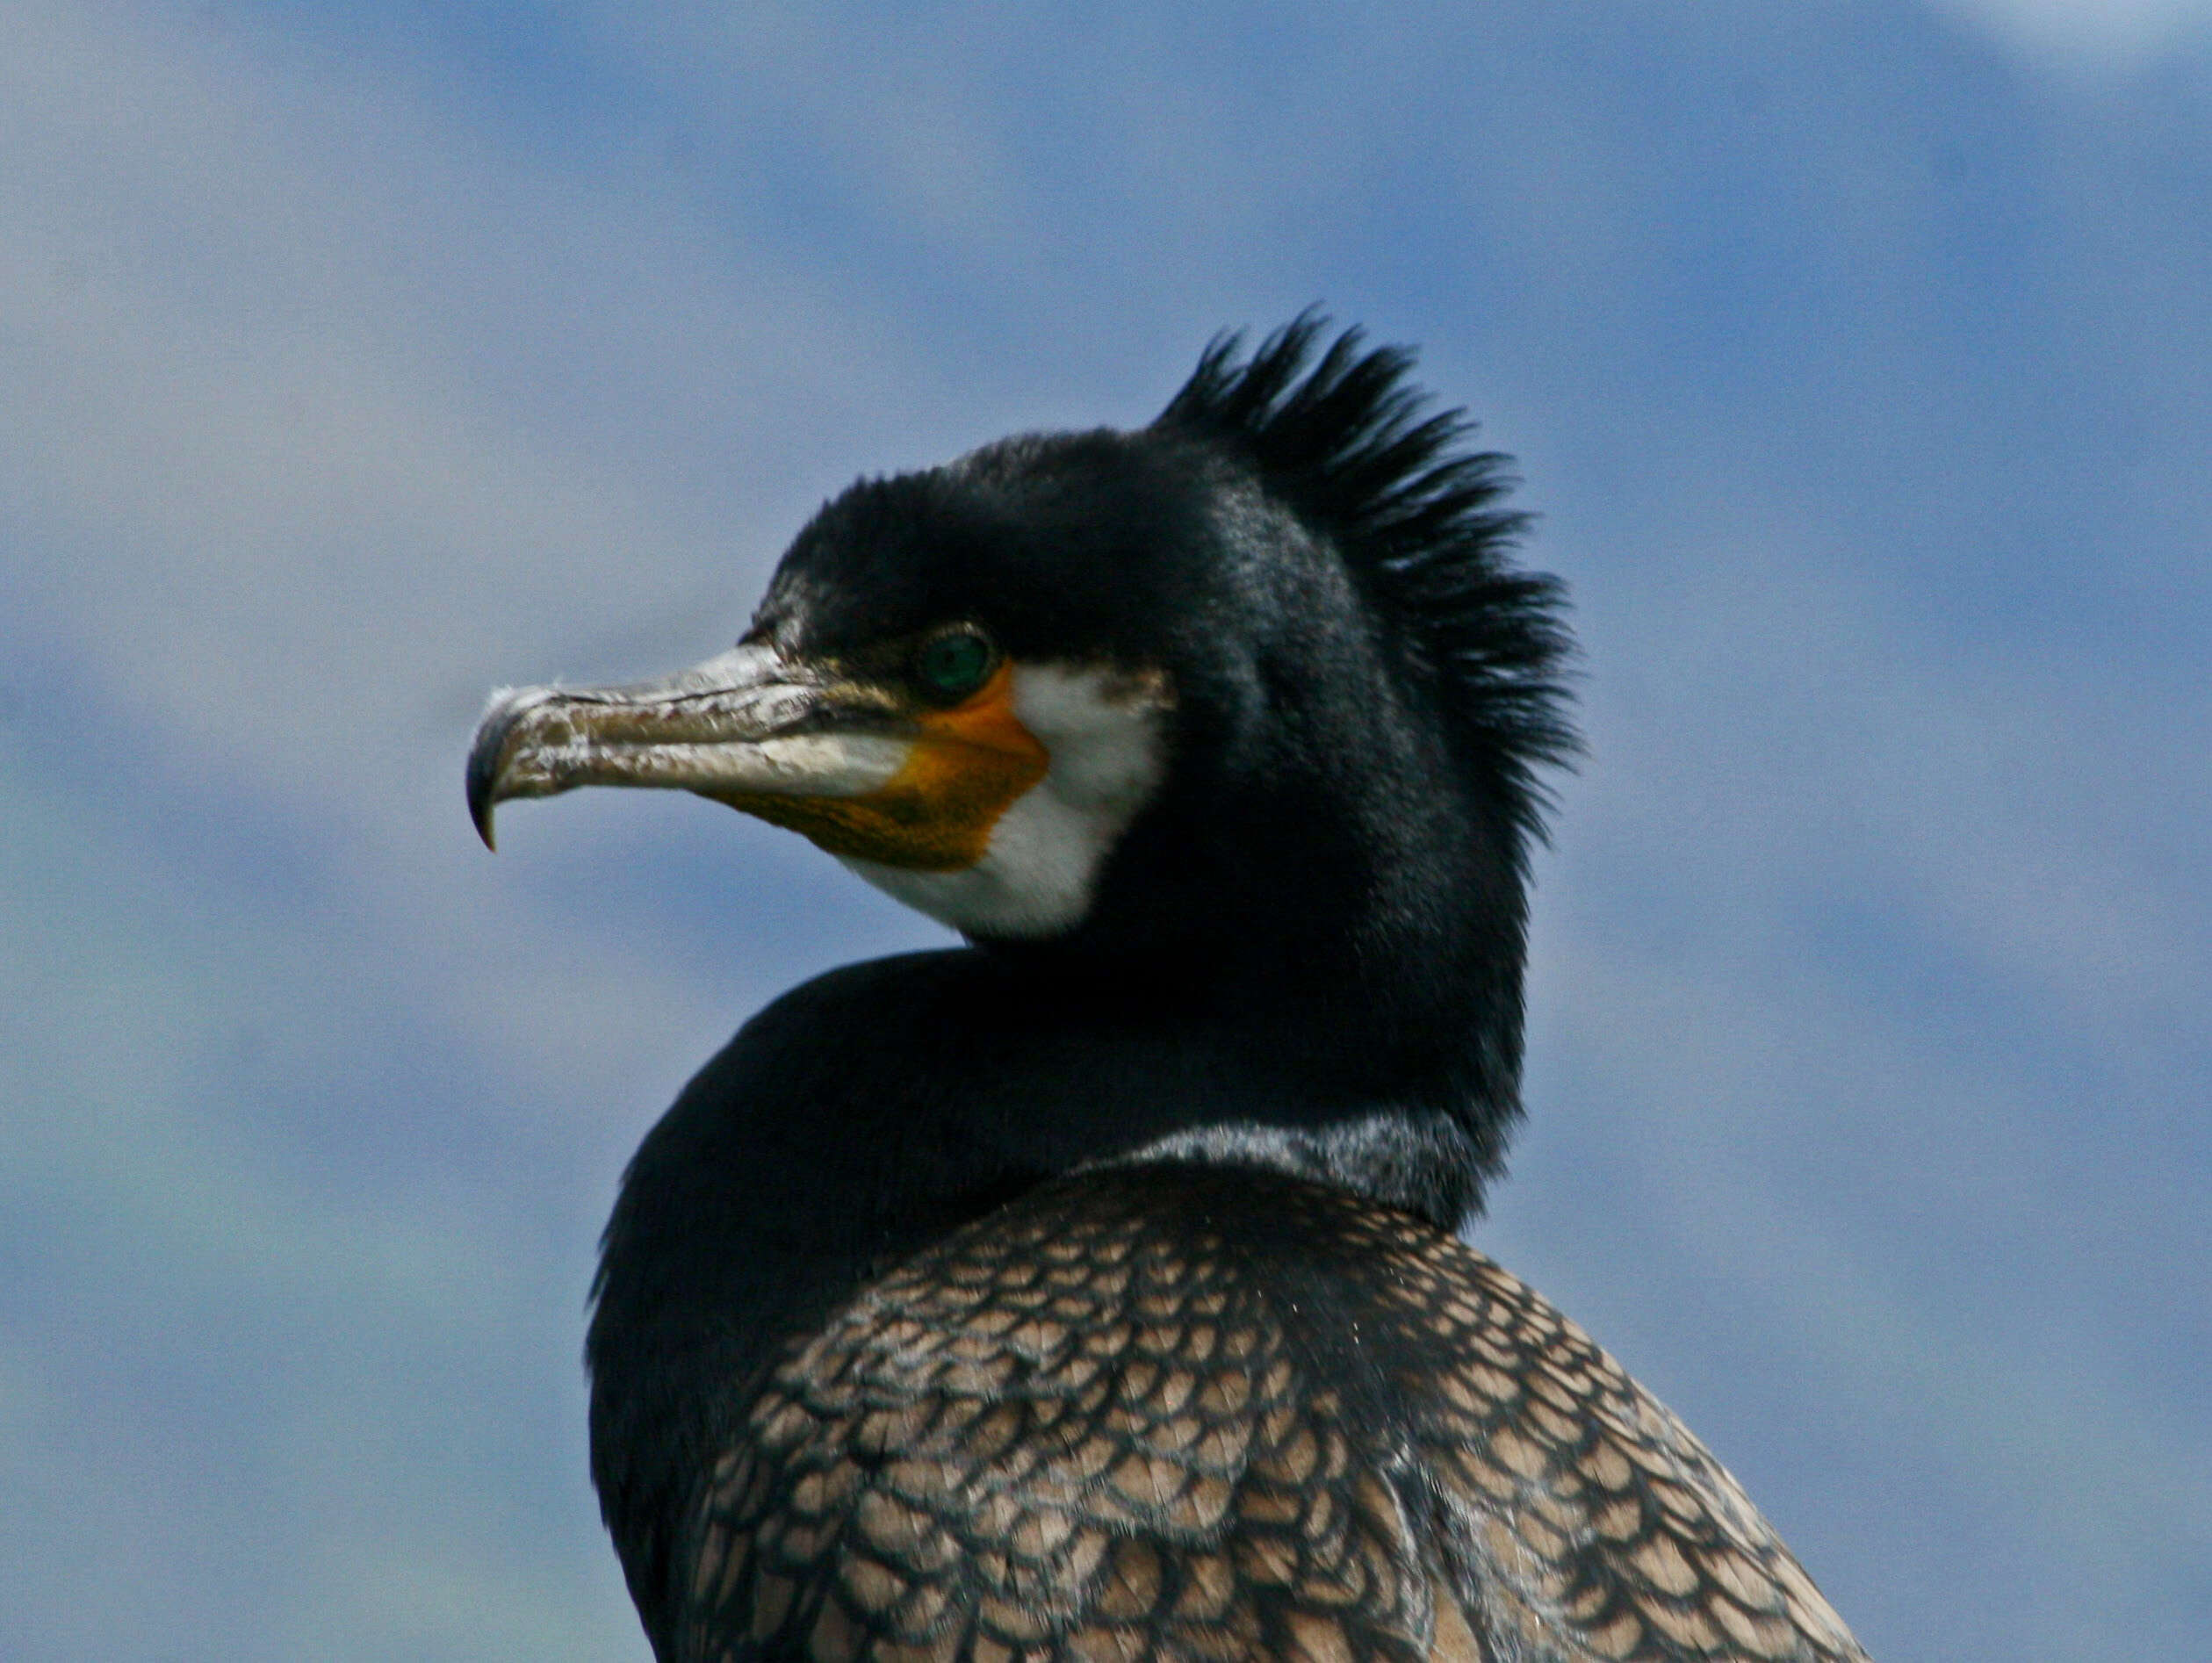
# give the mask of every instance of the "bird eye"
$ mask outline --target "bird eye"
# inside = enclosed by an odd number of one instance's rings
[[[995,665],[996,654],[991,641],[977,630],[962,627],[936,636],[921,646],[915,663],[919,680],[934,696],[958,700],[973,693],[987,680]]]

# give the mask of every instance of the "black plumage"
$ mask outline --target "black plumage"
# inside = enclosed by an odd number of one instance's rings
[[[1570,753],[1560,586],[1515,564],[1503,457],[1471,450],[1457,414],[1428,414],[1401,354],[1307,317],[1245,354],[1221,341],[1151,427],[1005,440],[936,471],[856,484],[800,532],[737,653],[653,688],[509,694],[488,715],[471,767],[473,806],[594,782],[683,785],[788,824],[969,932],[968,947],[850,966],[777,1000],[702,1071],[637,1154],[606,1235],[589,1339],[594,1479],[646,1628],[662,1658],[1120,1657],[1858,1658],[1857,1648],[1724,1471],[1567,1321],[1454,1238],[1496,1170],[1518,1104],[1527,847],[1543,823],[1542,769]],[[802,764],[844,783],[796,789]]]

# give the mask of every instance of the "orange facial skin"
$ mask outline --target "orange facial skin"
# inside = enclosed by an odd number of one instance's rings
[[[831,854],[915,870],[949,872],[967,869],[982,860],[1000,816],[1047,773],[1048,753],[1013,713],[1012,664],[1003,661],[982,688],[952,709],[925,711],[913,719],[919,733],[904,764],[888,782],[862,796],[838,797],[756,793],[712,794],[716,800],[803,835]]]

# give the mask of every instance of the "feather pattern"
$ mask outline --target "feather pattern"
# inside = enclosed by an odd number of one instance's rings
[[[807,1659],[808,1663],[1865,1663],[1863,1652],[1727,1472],[1570,1321],[1482,1256],[1420,1220],[1325,1188],[1268,1176],[1156,1165],[1091,1175],[1041,1191],[892,1271],[775,1364],[691,1523],[682,1658]]]

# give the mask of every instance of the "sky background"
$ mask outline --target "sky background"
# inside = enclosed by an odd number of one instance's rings
[[[775,992],[829,965],[940,938],[797,840],[687,796],[603,792],[508,810],[496,860],[470,834],[461,760],[492,684],[659,673],[727,644],[796,526],[856,473],[929,464],[1013,428],[1147,421],[1220,327],[1274,325],[1311,302],[1423,350],[1423,378],[1521,461],[1537,560],[1573,585],[1589,748],[1537,875],[1527,1128],[1477,1242],[1573,1312],[1715,1446],[1881,1660],[2195,1657],[2212,1623],[2212,0],[1553,0],[1462,5],[568,5],[0,3],[0,1653],[12,1659],[644,1659],[586,1479],[580,1346],[593,1245],[624,1156],[693,1069]]]

